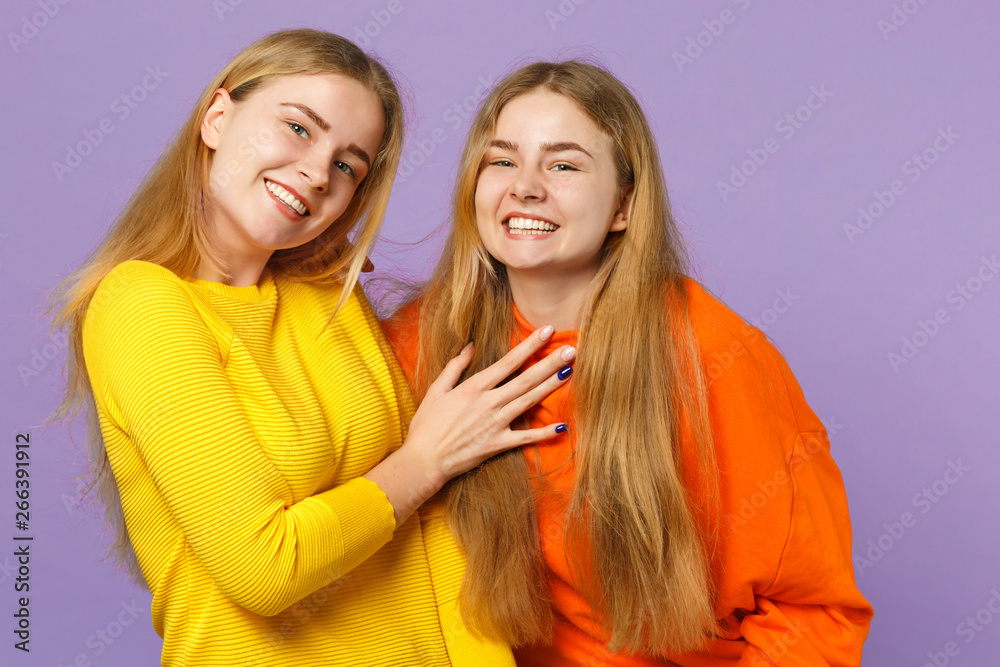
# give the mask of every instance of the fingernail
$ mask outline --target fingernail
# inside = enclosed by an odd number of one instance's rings
[[[567,425],[565,424],[561,424],[557,426],[556,425],[555,432],[559,434],[564,433],[567,431]]]
[[[547,341],[553,335],[554,331],[553,326],[544,326],[540,331],[539,336],[542,341]]]
[[[576,355],[576,348],[568,346],[563,349],[560,356],[565,361],[569,362],[574,360]]]
[[[557,374],[558,380],[564,380],[572,374],[573,370],[571,366],[566,366],[560,370]]]
[[[460,354],[465,354],[469,352],[473,347],[473,343],[470,342],[465,346]]]

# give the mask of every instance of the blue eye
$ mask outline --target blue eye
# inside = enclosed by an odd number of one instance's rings
[[[500,159],[492,162],[489,164],[496,166],[509,167],[514,165],[511,161],[504,159]]]
[[[356,173],[352,166],[347,163],[338,161],[334,164],[342,171],[353,178],[356,177]]]
[[[302,137],[308,137],[308,131],[302,126],[294,122],[290,122],[286,124],[291,128],[293,132]]]

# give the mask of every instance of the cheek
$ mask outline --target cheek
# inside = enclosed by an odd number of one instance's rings
[[[491,206],[486,200],[481,189],[477,189],[475,200],[476,208],[476,227],[480,239],[487,252],[494,256],[497,249],[495,241],[497,237],[503,230],[494,223],[495,215],[495,206]]]
[[[329,221],[326,226],[331,225],[339,219],[350,205],[356,193],[356,189],[351,186],[338,187],[334,185],[331,185],[328,196],[324,197],[320,212],[322,218]]]
[[[213,158],[209,174],[209,194],[213,202],[217,204],[225,204],[228,200],[234,185],[247,170],[242,162],[221,151],[216,153]]]
[[[484,191],[481,187],[477,187],[474,199],[475,208],[477,219],[477,223],[480,223],[481,218],[486,214],[486,199]]]
[[[492,227],[489,223],[490,217],[487,215],[477,206],[476,227],[480,238],[485,244],[489,245],[492,237],[491,232]]]
[[[492,217],[492,213],[495,209],[495,205],[489,191],[489,183],[484,183],[481,179],[477,186],[474,198],[477,224],[482,233],[485,221]]]
[[[241,155],[247,160],[267,164],[290,156],[294,148],[293,139],[284,132],[264,129],[241,142],[240,149]]]

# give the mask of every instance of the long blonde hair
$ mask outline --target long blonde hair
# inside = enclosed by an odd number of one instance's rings
[[[644,652],[697,649],[716,628],[710,558],[715,538],[710,509],[693,506],[692,484],[714,496],[714,458],[707,407],[706,381],[688,313],[685,248],[672,216],[654,138],[638,102],[622,83],[599,66],[570,61],[532,64],[510,74],[487,97],[472,124],[459,167],[453,202],[453,221],[441,261],[425,289],[421,315],[418,384],[421,395],[446,362],[471,340],[477,347],[468,375],[484,369],[510,349],[515,327],[506,268],[488,254],[478,234],[474,201],[478,177],[501,110],[515,97],[542,87],[571,99],[614,141],[618,186],[632,186],[627,230],[609,233],[583,316],[573,384],[577,432],[576,481],[564,529],[566,552],[596,615],[609,625],[612,649]],[[515,449],[490,460],[451,482],[446,491],[450,525],[469,559],[463,586],[463,613],[471,626],[517,645],[546,641],[551,635],[553,615],[546,587],[540,540],[529,472],[523,452]],[[695,465],[685,467],[680,445],[683,434]]]
[[[210,188],[209,177],[213,152],[202,142],[200,128],[216,91],[222,87],[239,103],[275,77],[296,74],[338,74],[353,78],[371,90],[381,103],[385,116],[385,131],[373,165],[341,217],[315,239],[299,247],[275,251],[267,264],[274,273],[294,276],[296,280],[342,283],[339,309],[348,298],[378,233],[384,216],[403,141],[403,108],[397,88],[386,68],[347,39],[320,30],[300,29],[273,33],[251,44],[236,56],[204,90],[186,122],[137,189],[98,248],[55,289],[48,310],[56,312],[53,328],[66,328],[70,344],[66,367],[67,382],[64,399],[49,421],[75,416],[82,406],[86,413],[90,481],[105,509],[105,518],[116,535],[111,551],[138,583],[144,582],[125,526],[120,499],[102,437],[82,351],[82,327],[88,306],[100,282],[117,265],[132,258],[158,264],[181,276],[189,276],[202,263],[226,275],[206,234],[204,211]]]

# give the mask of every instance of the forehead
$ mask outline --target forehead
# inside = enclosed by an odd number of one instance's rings
[[[270,79],[251,96],[269,100],[279,97],[291,95],[298,97],[322,98],[330,95],[367,96],[376,99],[375,94],[358,81],[345,75],[331,73],[313,74],[301,74],[278,75]]]
[[[611,140],[583,110],[575,101],[559,93],[546,89],[536,89],[514,98],[503,107],[497,120],[494,138],[513,139],[519,137],[532,143],[554,143],[562,141],[571,141],[596,148],[608,148]]]
[[[274,77],[246,100],[255,104],[260,111],[285,104],[294,105],[304,104],[321,117],[339,132],[348,131],[358,143],[362,143],[372,154],[378,147],[384,130],[385,116],[381,102],[375,93],[354,78],[340,74],[325,73],[321,74],[293,74]]]

